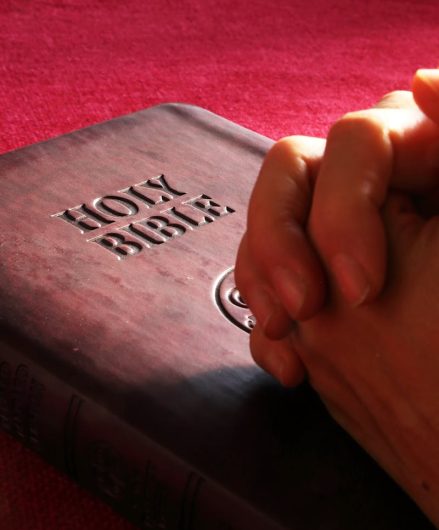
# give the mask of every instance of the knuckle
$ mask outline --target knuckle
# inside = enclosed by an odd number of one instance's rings
[[[412,95],[413,94],[409,91],[405,90],[396,90],[388,92],[384,95],[382,99],[395,99],[411,97]]]
[[[366,135],[381,133],[385,127],[384,121],[380,115],[378,109],[369,109],[365,110],[348,112],[331,127],[328,138],[329,139],[336,137],[345,137],[354,138]]]
[[[286,157],[290,158],[292,156],[300,156],[305,149],[307,142],[309,142],[310,138],[306,136],[298,135],[294,135],[290,136],[287,136],[280,139],[272,146],[267,154],[267,158],[279,158],[283,159]]]
[[[404,90],[395,90],[385,94],[381,99],[374,107],[379,108],[397,109],[400,108],[411,108],[415,105],[412,92]]]
[[[282,159],[290,154],[293,148],[294,142],[294,137],[284,137],[276,142],[270,149],[265,159],[269,160],[281,158]]]
[[[342,148],[347,152],[355,147],[356,151],[360,150],[362,152],[372,148],[374,153],[376,153],[383,148],[387,149],[390,141],[390,126],[386,116],[383,116],[383,109],[378,109],[350,112],[346,114],[331,127],[328,136],[328,148],[335,146]]]

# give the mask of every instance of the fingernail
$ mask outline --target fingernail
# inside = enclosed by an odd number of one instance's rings
[[[269,293],[267,289],[261,286],[257,286],[248,293],[248,303],[258,322],[264,331],[270,321],[276,310],[279,304],[275,298]]]
[[[365,300],[370,290],[370,285],[363,269],[359,263],[349,256],[344,254],[337,254],[332,261],[332,270],[341,293],[351,306],[356,307],[362,304]]]
[[[306,287],[304,281],[298,274],[291,270],[283,267],[277,267],[273,273],[273,281],[276,291],[279,295],[290,316],[293,318],[297,318],[304,304],[306,295]]]
[[[439,95],[439,69],[420,69],[416,72],[416,76],[422,80],[433,92]]]

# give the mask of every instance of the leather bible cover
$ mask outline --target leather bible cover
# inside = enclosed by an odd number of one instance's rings
[[[232,267],[245,224],[247,200],[264,154],[273,142],[199,108],[170,103],[142,111],[3,155],[0,164],[0,425],[145,529],[247,530],[267,529],[315,530],[426,529],[431,526],[406,496],[330,418],[318,398],[306,384],[294,390],[283,389],[252,363],[248,348],[248,334],[254,320],[234,287]]]

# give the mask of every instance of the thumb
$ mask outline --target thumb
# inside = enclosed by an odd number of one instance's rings
[[[439,125],[439,69],[421,69],[416,72],[412,82],[412,88],[414,99],[421,110],[434,122]]]

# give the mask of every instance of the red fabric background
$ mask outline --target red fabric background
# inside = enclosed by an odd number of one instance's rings
[[[255,0],[46,0],[3,0],[0,4],[0,153],[165,101],[180,101],[200,105],[239,123],[274,138],[293,133],[324,135],[331,122],[346,111],[369,106],[388,90],[409,88],[411,75],[419,67],[435,67],[439,62],[439,3],[435,0]],[[0,528],[7,530],[62,528],[67,530],[122,529],[130,527],[108,508],[81,490],[6,435],[0,433]]]

